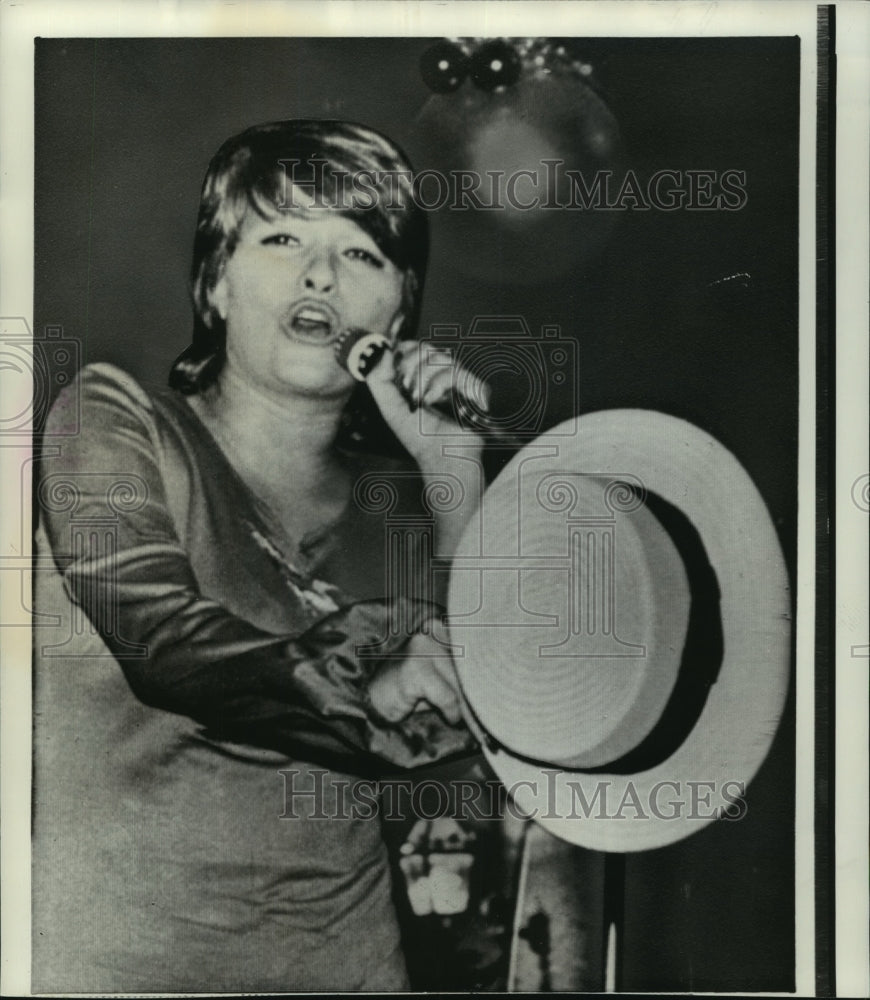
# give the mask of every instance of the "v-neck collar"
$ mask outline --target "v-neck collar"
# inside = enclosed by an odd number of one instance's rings
[[[352,509],[350,498],[340,514],[327,524],[308,531],[299,540],[291,537],[269,507],[251,488],[237,470],[218,440],[205,422],[182,394],[172,390],[164,390],[161,394],[163,398],[172,402],[173,408],[187,426],[191,427],[207,451],[244,500],[257,530],[279,550],[287,562],[299,572],[309,573],[328,556],[334,545],[338,531],[346,521]],[[356,461],[356,456],[342,451],[343,457]]]

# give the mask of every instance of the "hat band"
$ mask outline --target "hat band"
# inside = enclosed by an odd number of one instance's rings
[[[721,613],[721,593],[717,577],[697,529],[683,512],[657,494],[647,491],[646,505],[669,534],[682,560],[687,575],[691,597],[688,626],[676,682],[661,714],[653,728],[637,746],[607,765],[584,769],[592,773],[633,774],[657,766],[672,756],[688,737],[701,715],[711,688],[716,681],[724,659],[724,640]]]

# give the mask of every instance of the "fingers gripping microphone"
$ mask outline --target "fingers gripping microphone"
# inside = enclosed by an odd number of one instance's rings
[[[489,416],[487,411],[486,390],[480,380],[470,373],[464,372],[475,397],[474,401],[454,385],[449,388],[439,400],[425,404],[427,408],[449,417],[468,430],[491,435],[502,436],[496,423]],[[358,381],[365,381],[384,353],[391,346],[388,338],[382,334],[373,333],[360,328],[349,328],[343,332],[336,342],[334,348],[337,361]],[[420,404],[403,389],[400,381],[396,383],[412,409]]]

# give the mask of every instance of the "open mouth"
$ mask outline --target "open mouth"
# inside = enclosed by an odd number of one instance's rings
[[[285,325],[287,332],[295,339],[308,343],[322,345],[331,344],[337,335],[339,327],[338,320],[332,309],[321,304],[309,303],[300,303],[295,306]]]

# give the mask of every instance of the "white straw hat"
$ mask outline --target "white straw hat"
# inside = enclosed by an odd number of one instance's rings
[[[784,560],[768,510],[747,473],[721,444],[688,422],[647,410],[610,410],[591,414],[560,424],[522,449],[487,490],[478,519],[468,526],[451,571],[448,625],[467,718],[492,766],[518,806],[557,836],[595,850],[634,851],[659,847],[684,838],[720,816],[740,818],[745,789],[766,756],[783,711],[790,663],[790,600]]]

